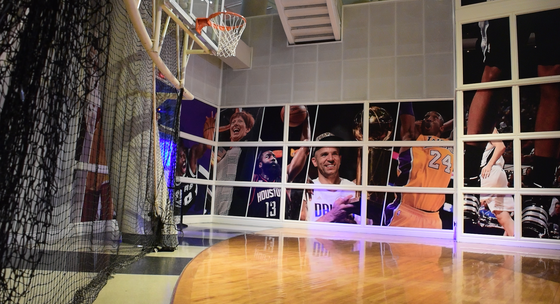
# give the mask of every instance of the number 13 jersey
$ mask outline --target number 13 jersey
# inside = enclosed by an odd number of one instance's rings
[[[280,206],[281,192],[281,188],[267,187],[263,183],[270,183],[265,179],[258,175],[254,175],[253,180],[264,186],[260,187],[255,187],[251,188],[251,195],[248,208],[247,215],[249,217],[274,218],[279,219]],[[275,180],[275,182],[279,182],[279,180]]]

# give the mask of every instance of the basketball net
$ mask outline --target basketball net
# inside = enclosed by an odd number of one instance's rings
[[[240,38],[246,26],[246,19],[241,15],[231,12],[218,12],[213,14],[212,14],[207,18],[197,18],[196,23],[196,30],[200,35],[202,28],[208,26],[212,27],[218,34],[218,48],[215,56],[224,57],[230,57],[235,56],[235,52]]]

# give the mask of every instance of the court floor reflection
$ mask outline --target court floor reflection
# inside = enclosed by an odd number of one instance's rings
[[[450,241],[360,234],[346,234],[275,229],[252,234],[242,235],[222,242],[209,248],[197,256],[185,269],[179,279],[173,297],[174,303],[260,303],[283,302],[346,303],[356,302],[422,303],[490,302],[495,303],[560,303],[560,250],[517,249],[513,247],[457,244]]]

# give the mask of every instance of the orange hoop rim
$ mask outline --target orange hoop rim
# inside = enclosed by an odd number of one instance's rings
[[[222,11],[224,12],[217,12],[212,14],[206,18],[197,18],[196,21],[196,30],[200,35],[203,27],[210,26],[220,31],[231,31],[231,30],[239,28],[245,25],[246,21],[245,17],[239,14],[232,12]],[[235,16],[241,18],[243,21],[243,23],[239,25],[233,26],[224,26],[216,24],[210,20],[217,16],[222,14]]]

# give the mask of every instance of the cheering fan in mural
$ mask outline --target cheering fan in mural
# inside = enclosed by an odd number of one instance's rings
[[[232,181],[236,180],[237,170],[240,160],[245,151],[240,147],[234,147],[227,149],[224,147],[219,147],[217,155],[217,174],[216,179],[222,181]],[[255,120],[252,114],[248,112],[236,109],[235,113],[232,114],[227,125],[220,127],[219,131],[224,132],[229,131],[230,141],[234,142],[243,141],[249,133],[255,124]],[[215,213],[219,215],[229,215],[233,193],[233,187],[218,187],[216,190],[216,198]],[[207,124],[210,126],[212,135],[215,127],[215,117],[207,117]]]
[[[451,179],[453,167],[453,154],[447,147],[429,146],[416,146],[414,147],[401,147],[398,156],[399,165],[398,170],[399,174],[395,183],[396,186],[419,187],[447,187]],[[442,229],[442,224],[439,214],[439,210],[445,202],[445,194],[421,193],[400,193],[386,209],[386,225],[393,226]],[[416,125],[412,102],[401,103],[399,117],[401,124],[401,140],[432,141],[447,141],[439,137],[445,129],[443,116],[434,110],[426,113],[418,129]]]
[[[252,217],[279,218],[280,202],[281,193],[280,188],[268,187],[256,187],[252,189],[248,209],[247,216]],[[259,153],[256,162],[256,168],[252,181],[262,183],[281,182],[281,165],[278,161],[282,152],[265,149]],[[287,167],[287,181],[290,182],[300,173],[305,164],[305,159],[309,152],[309,147],[300,147],[296,152],[290,163]],[[311,138],[310,131],[310,124],[307,114],[301,123],[302,127],[301,141],[307,141]],[[290,214],[291,203],[291,190],[288,189],[286,199],[287,214]]]

